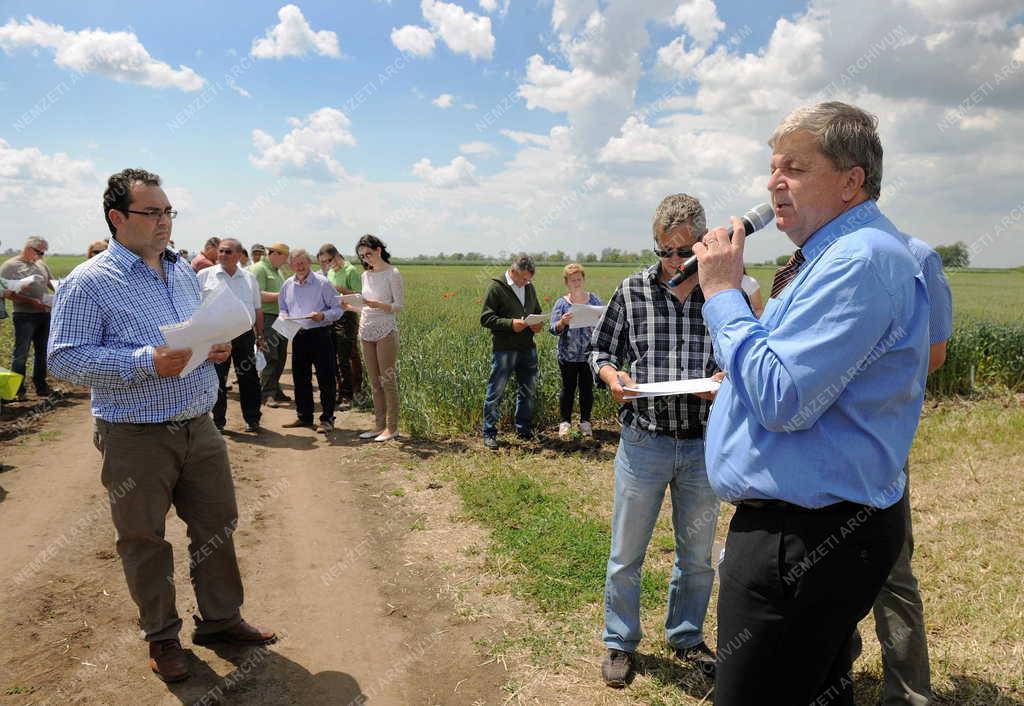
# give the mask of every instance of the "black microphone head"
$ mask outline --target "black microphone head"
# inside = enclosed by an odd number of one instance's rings
[[[746,233],[749,234],[761,229],[773,221],[775,215],[774,210],[770,204],[766,203],[761,203],[751,209],[744,215],[743,220],[749,223],[753,227],[748,230],[745,228]]]

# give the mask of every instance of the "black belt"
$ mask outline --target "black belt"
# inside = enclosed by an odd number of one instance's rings
[[[785,501],[773,499],[746,499],[732,502],[735,506],[761,510],[808,513],[845,512],[854,512],[869,507],[864,505],[848,501],[844,501],[818,508],[809,508],[793,504]]]
[[[703,439],[705,434],[702,425],[692,429],[679,429],[668,431],[659,431],[650,432],[652,435],[672,438],[676,440],[693,439]]]

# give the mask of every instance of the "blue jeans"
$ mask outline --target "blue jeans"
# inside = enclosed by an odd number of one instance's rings
[[[510,376],[515,372],[517,387],[517,394],[515,414],[515,428],[518,433],[527,434],[532,432],[533,409],[537,375],[539,369],[536,348],[526,351],[495,351],[492,355],[492,369],[488,381],[484,409],[484,419],[483,436],[495,438],[500,414],[500,401]]]
[[[25,377],[29,351],[31,347],[34,353],[32,378],[36,391],[41,392],[47,389],[47,343],[50,325],[50,314],[46,312],[36,313],[13,313],[14,336],[15,340],[12,356],[11,370]],[[23,380],[18,392],[20,395],[25,389],[25,381]]]
[[[651,434],[625,425],[622,429],[615,461],[615,492],[613,512],[611,548],[606,575],[604,644],[611,649],[634,652],[642,636],[640,620],[641,567],[663,500],[666,486],[670,488],[676,553],[669,588],[665,630],[666,641],[674,648],[692,647],[704,641],[703,626],[713,584],[712,549],[720,503],[710,486],[705,468],[703,439],[679,439]]]

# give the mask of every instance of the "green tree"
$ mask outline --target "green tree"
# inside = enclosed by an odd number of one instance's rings
[[[779,255],[775,260],[775,266],[782,266],[786,264],[789,260],[791,256],[789,255]]]
[[[943,246],[938,246],[935,248],[941,259],[944,268],[955,268],[968,267],[970,258],[967,246],[964,242],[958,240],[955,244]]]

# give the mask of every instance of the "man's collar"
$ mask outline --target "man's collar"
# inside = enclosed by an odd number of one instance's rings
[[[840,214],[830,221],[809,237],[801,247],[802,253],[807,261],[812,260],[834,242],[840,238],[864,227],[882,216],[876,201],[868,200],[857,205]]]
[[[657,282],[659,278],[661,265],[659,261],[645,269],[645,274],[648,280],[652,282]]]
[[[233,274],[228,273],[220,263],[217,263],[212,266],[218,270],[216,271],[222,272],[231,279],[238,276],[245,276],[241,274],[244,269],[240,266],[236,266],[235,273]]]
[[[142,261],[141,257],[121,244],[115,237],[111,238],[106,252],[108,252],[108,258],[112,259],[117,265],[126,270],[130,270],[137,263]],[[180,256],[172,250],[167,247],[162,254],[162,259],[172,263],[176,263]]]

